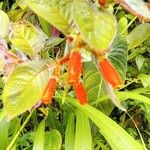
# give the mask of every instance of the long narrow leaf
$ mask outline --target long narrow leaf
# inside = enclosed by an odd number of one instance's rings
[[[89,120],[87,117],[82,111],[78,110],[76,112],[76,130],[75,141],[74,150],[92,150],[92,142],[91,131],[90,127]]]
[[[112,120],[107,116],[103,113],[93,107],[89,105],[80,106],[82,105],[80,105],[76,102],[69,98],[68,100],[67,98],[67,104],[77,107],[79,109],[95,123],[98,127],[101,133],[105,138],[106,139],[113,150],[143,150],[143,149],[142,145],[135,140],[123,129],[115,122]]]
[[[75,117],[74,113],[71,113],[69,118],[67,124],[65,135],[65,150],[73,150],[74,148],[74,141],[75,127]]]
[[[45,130],[45,120],[43,120],[40,124],[37,130],[34,141],[33,150],[44,150],[44,144]]]

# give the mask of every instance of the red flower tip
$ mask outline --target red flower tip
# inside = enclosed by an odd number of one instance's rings
[[[52,98],[55,92],[55,91],[57,84],[56,78],[51,78],[48,83],[44,91],[41,99],[43,104],[48,104],[52,102]]]
[[[77,83],[73,84],[73,86],[76,97],[79,101],[81,105],[87,104],[88,102],[87,94],[85,89],[82,84],[83,83],[78,82],[80,83]]]

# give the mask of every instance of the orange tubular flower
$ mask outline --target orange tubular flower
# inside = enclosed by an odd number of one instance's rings
[[[79,51],[73,51],[70,56],[70,58],[68,66],[68,78],[67,82],[70,84],[73,84],[78,82],[83,68],[81,56]]]
[[[98,0],[99,5],[102,6],[102,7],[106,5],[106,0]]]
[[[80,83],[75,83],[73,86],[75,94],[80,103],[80,104],[85,105],[83,104],[87,104],[88,101],[87,94],[82,84],[83,83],[78,82]]]
[[[121,77],[118,72],[110,62],[105,58],[101,60],[100,60],[99,64],[99,68],[102,74],[104,79],[110,84],[111,84],[113,88],[115,88],[120,87],[123,83],[122,79],[121,78]]]
[[[48,104],[52,102],[52,98],[55,92],[55,91],[57,84],[56,78],[51,78],[48,83],[44,91],[41,99],[43,104]]]

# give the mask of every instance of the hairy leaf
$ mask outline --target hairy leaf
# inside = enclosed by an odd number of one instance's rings
[[[130,33],[127,37],[128,44],[129,44],[128,48],[131,49],[132,49],[138,46],[147,39],[150,35],[150,23],[143,23],[145,24],[141,24],[135,27]]]
[[[30,22],[24,21],[23,22],[15,23],[12,25],[13,30],[13,34],[10,38],[10,39],[12,43],[14,47],[15,45],[15,47],[20,49],[27,54],[32,55],[41,51],[44,47],[45,41],[47,37],[33,25]]]
[[[44,150],[44,144],[45,130],[45,120],[41,121],[41,122],[35,134],[34,145],[33,146],[33,150]]]
[[[87,0],[75,0],[73,7],[73,15],[76,25],[83,36],[84,39],[91,47],[95,49],[99,52],[103,52],[107,50],[111,44],[116,33],[116,29],[117,29],[115,17],[112,14],[105,10],[100,10],[94,5]]]
[[[109,59],[113,65],[120,74],[123,80],[127,79],[126,78],[127,64],[127,49],[128,49],[127,45],[127,41],[125,37],[126,36],[118,35],[115,39],[111,47],[111,50],[108,56]]]
[[[10,76],[4,88],[3,95],[4,110],[6,114],[6,116],[10,119],[16,116],[21,114],[29,109],[39,101],[42,95],[44,89],[50,77],[50,75],[53,73],[54,67],[53,63],[49,68],[48,66],[45,62],[41,61],[28,61],[17,66]]]
[[[10,22],[8,17],[6,13],[4,11],[0,10],[0,39],[5,38],[7,36],[9,29]]]
[[[61,146],[62,140],[60,133],[56,130],[53,130],[49,132],[46,132],[45,139],[45,143],[44,150],[60,150]]]
[[[136,16],[137,16],[142,20],[149,22],[150,20],[150,10],[147,4],[147,3],[142,0],[116,0],[116,2],[118,2],[126,9],[130,12],[134,14]]]
[[[92,142],[91,131],[90,127],[89,120],[85,114],[79,110],[77,110],[76,113],[76,130],[75,139],[74,150],[80,150],[78,149],[87,150],[92,150]]]
[[[57,28],[62,32],[66,34],[70,33],[72,21],[71,16],[71,7],[73,0],[25,0],[28,7],[32,10],[39,16],[43,18],[48,22]]]

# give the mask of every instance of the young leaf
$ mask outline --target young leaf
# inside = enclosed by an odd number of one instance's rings
[[[65,135],[65,150],[71,150],[69,149],[73,150],[74,148],[74,140],[75,136],[74,138],[75,134],[75,126],[74,128],[75,124],[75,117],[74,113],[71,113],[69,118],[67,124]]]
[[[147,3],[142,0],[116,0],[116,2],[120,3],[122,6],[130,12],[134,14],[136,16],[137,16],[142,20],[146,22],[149,22],[150,20],[150,10],[147,4]]]
[[[118,34],[121,34],[127,26],[128,25],[128,21],[126,17],[123,16],[119,21],[118,24]],[[125,33],[125,35],[129,32],[126,30]]]
[[[144,63],[145,59],[142,55],[138,55],[136,58],[136,64],[138,68],[139,71],[142,67]]]
[[[34,145],[33,146],[33,150],[44,150],[44,144],[45,130],[45,120],[42,120],[44,121],[40,121],[42,122],[40,123],[38,128],[35,134]]]
[[[68,104],[76,107],[81,111],[94,122],[99,129],[101,133],[105,138],[113,150],[143,150],[143,149],[142,145],[135,140],[123,129],[115,122],[112,120],[110,118],[100,111],[89,105],[85,105],[83,106],[72,100],[73,99],[68,98],[66,101]],[[126,146],[123,146],[124,145]]]
[[[127,41],[125,37],[126,36],[118,35],[115,39],[111,47],[111,50],[108,56],[108,57],[110,61],[113,65],[117,71],[118,71],[121,76],[122,80],[125,80],[126,79],[127,63],[127,49],[128,49],[127,45]]]
[[[48,68],[48,66],[45,62],[41,61],[28,61],[17,66],[10,76],[6,84],[5,85],[2,97],[3,97],[4,109],[5,112],[7,117],[10,119],[16,116],[21,114],[29,109],[39,101],[42,95],[44,89],[49,79],[51,74],[52,74],[54,69],[54,65],[50,65],[52,66]]]
[[[61,149],[62,139],[60,134],[57,130],[53,130],[49,132],[46,132],[45,137],[45,141],[44,150],[60,150]]]
[[[10,23],[9,19],[7,15],[4,11],[0,10],[0,39],[5,38],[7,35],[9,31],[9,27]]]
[[[135,27],[130,33],[127,37],[128,44],[129,44],[128,48],[131,49],[132,49],[138,46],[147,39],[150,35],[150,24],[148,23],[143,23],[145,24],[141,24]]]
[[[39,16],[43,18],[48,22],[57,28],[62,32],[66,34],[70,33],[72,21],[71,16],[71,7],[73,0],[40,0],[24,0],[27,4],[28,7],[32,10]]]
[[[51,36],[51,25],[44,19],[38,16],[38,19],[43,30],[45,34],[49,37]]]
[[[93,4],[88,1],[90,0],[76,0],[74,1],[73,10],[73,16],[76,24],[79,30],[83,36],[84,40],[93,48],[97,50],[97,51],[101,53],[107,50],[111,44],[116,33],[117,28],[116,23],[115,17],[112,14],[105,10],[100,10]]]
[[[92,143],[91,130],[89,120],[85,114],[79,110],[77,110],[76,113],[76,130],[75,139],[74,150],[80,150],[78,149],[87,150],[92,150]]]
[[[30,22],[24,21],[23,22],[15,23],[12,25],[13,29],[13,34],[10,38],[11,41],[14,47],[15,45],[15,47],[20,49],[24,52],[29,55],[32,55],[37,53],[41,51],[44,47],[45,41],[47,37],[33,25]]]
[[[141,73],[138,77],[141,81],[143,85],[145,88],[150,87],[150,75],[142,74]]]

